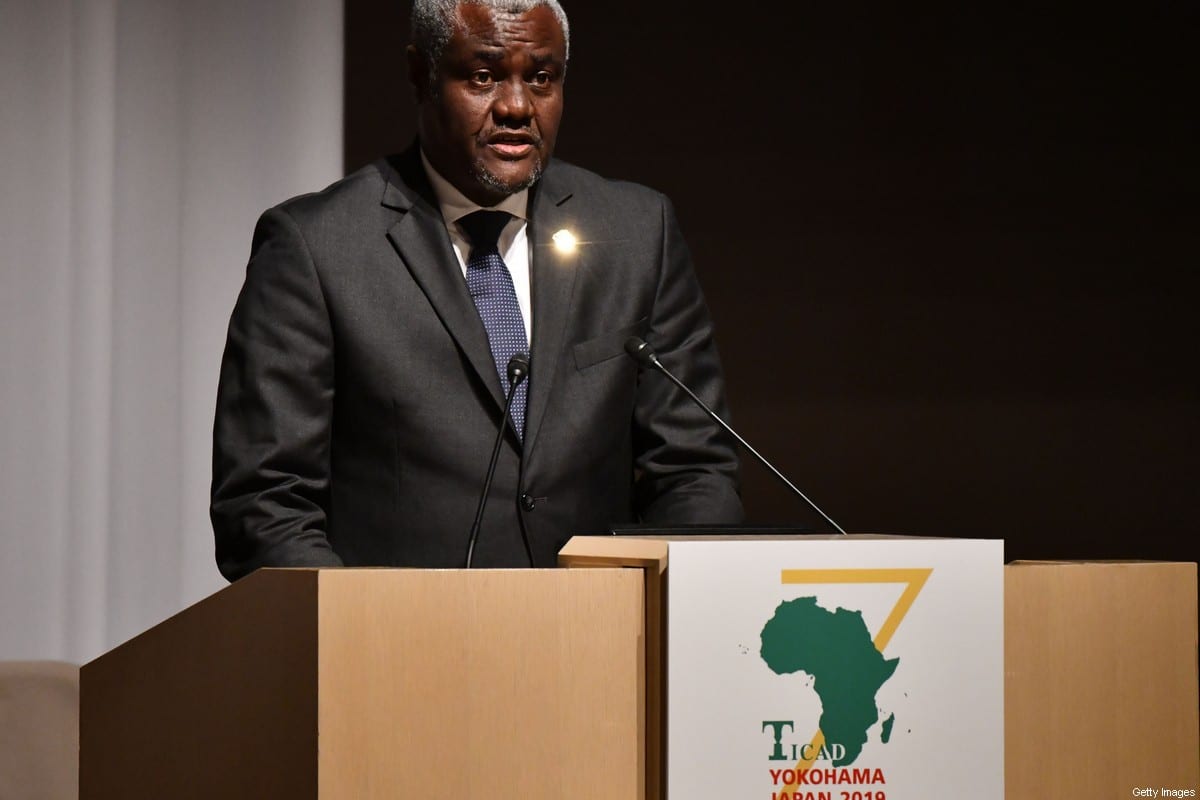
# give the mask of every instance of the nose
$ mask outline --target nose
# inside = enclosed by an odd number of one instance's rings
[[[523,125],[532,117],[533,105],[529,90],[524,80],[519,76],[513,76],[499,84],[495,101],[493,105],[493,114],[499,122],[516,122]]]

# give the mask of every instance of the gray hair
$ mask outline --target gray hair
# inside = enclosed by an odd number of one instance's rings
[[[413,0],[411,19],[412,41],[416,48],[424,55],[428,65],[428,79],[430,87],[434,88],[437,76],[437,67],[445,48],[452,36],[457,22],[457,10],[459,3],[485,6],[490,9],[506,13],[521,14],[540,6],[548,7],[553,13],[562,30],[567,53],[569,54],[569,28],[566,14],[558,0]]]

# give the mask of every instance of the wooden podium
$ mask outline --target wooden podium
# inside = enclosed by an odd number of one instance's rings
[[[449,798],[653,800],[664,798],[665,597],[670,543],[662,540],[576,537],[560,553],[560,570],[407,570],[397,569],[259,570],[82,667],[80,797],[84,800],[123,798],[347,798]],[[1124,798],[1138,787],[1200,789],[1200,749],[1197,670],[1197,576],[1195,563],[1056,563],[1005,565],[1005,798]]]
[[[502,570],[299,569],[259,570],[87,664],[81,670],[80,796],[84,800],[128,798],[329,799],[492,797],[497,798],[641,798],[644,785],[643,579],[633,570]]]

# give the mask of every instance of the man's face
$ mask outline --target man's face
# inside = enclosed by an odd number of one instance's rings
[[[474,202],[491,207],[506,197],[534,184],[552,153],[562,110],[566,47],[563,33],[552,11],[543,5],[522,14],[499,13],[480,5],[458,4],[459,21],[439,63],[435,94],[430,92],[423,55],[409,48],[409,66],[418,96],[418,130],[424,150],[435,169]]]

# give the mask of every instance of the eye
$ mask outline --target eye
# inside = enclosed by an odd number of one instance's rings
[[[544,70],[535,73],[529,82],[536,86],[546,86],[554,79],[550,72]]]
[[[490,85],[493,81],[493,76],[491,72],[487,70],[476,70],[470,74],[469,81],[474,85],[483,87]]]

